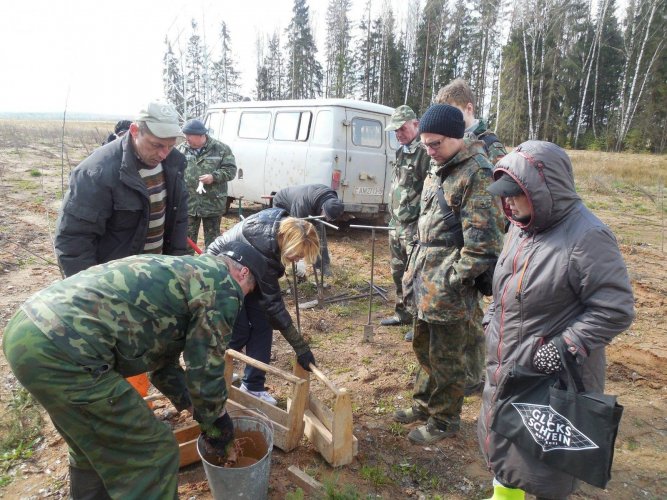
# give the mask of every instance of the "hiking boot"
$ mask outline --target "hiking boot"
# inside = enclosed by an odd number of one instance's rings
[[[277,404],[277,400],[271,395],[270,395],[268,391],[253,391],[249,390],[245,384],[241,384],[240,391],[250,394],[274,406],[278,405]]]
[[[410,330],[405,334],[404,339],[407,342],[412,342],[413,340],[413,330]]]
[[[393,316],[381,320],[379,325],[386,326],[397,326],[409,324],[411,322],[403,321],[399,318],[397,316]]]
[[[418,406],[414,406],[406,409],[400,409],[395,411],[393,415],[394,420],[398,422],[407,424],[415,422],[420,420],[425,421],[428,419],[428,413]]]
[[[456,435],[459,429],[458,425],[447,424],[444,428],[439,427],[430,420],[427,424],[412,430],[407,436],[410,441],[416,444],[431,444],[439,441],[447,437],[452,437]]]

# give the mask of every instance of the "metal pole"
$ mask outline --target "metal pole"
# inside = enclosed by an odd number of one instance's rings
[[[374,334],[373,329],[373,325],[371,324],[372,304],[372,299],[374,292],[374,286],[373,282],[374,278],[374,265],[375,243],[375,230],[395,230],[391,227],[381,226],[350,225],[349,228],[367,229],[371,230],[372,241],[371,264],[369,299],[368,319],[368,323],[364,325],[362,342],[370,342],[372,339]]]
[[[293,260],[292,264],[293,280],[293,293],[295,304],[296,315],[297,323],[297,329],[299,333],[301,333],[300,320],[300,315],[298,299],[297,283],[296,264]]]
[[[370,282],[369,297],[368,316],[368,320],[367,324],[369,325],[371,324],[372,302],[373,295],[374,265],[375,241],[375,229],[372,229],[371,233],[372,237],[372,242],[371,263]]]

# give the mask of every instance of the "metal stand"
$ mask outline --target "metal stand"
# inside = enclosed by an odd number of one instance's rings
[[[370,285],[368,296],[369,296],[368,315],[368,321],[366,325],[364,325],[362,341],[365,342],[371,342],[374,336],[373,325],[371,324],[372,302],[374,293],[378,292],[373,282],[374,278],[374,268],[375,246],[375,230],[384,230],[389,231],[395,229],[391,227],[380,226],[350,225],[349,228],[364,229],[370,229],[371,231],[372,244],[371,261],[371,269],[369,287]]]
[[[322,269],[319,278],[316,266],[313,263],[313,269],[317,290],[317,305],[324,305],[324,261],[321,256]],[[324,215],[317,216],[309,216],[302,219],[311,222],[316,222],[320,224],[321,235],[320,236],[321,240],[326,238],[326,226],[330,227],[339,231],[339,227],[323,220]],[[301,307],[304,308],[308,308],[312,307],[311,302],[307,303],[308,307]]]

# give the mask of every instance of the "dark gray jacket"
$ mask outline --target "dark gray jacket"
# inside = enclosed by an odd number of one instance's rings
[[[55,242],[56,254],[66,276],[70,276],[91,266],[143,252],[150,215],[149,195],[144,183],[138,173],[139,162],[134,152],[129,132],[122,139],[113,141],[97,149],[73,170],[70,179],[69,190],[64,198],[56,227]],[[162,163],[167,193],[163,249],[163,254],[174,255],[184,255],[189,253],[187,247],[187,193],[183,178],[186,163],[184,155],[174,149]]]
[[[576,480],[571,476],[547,466],[490,429],[496,405],[498,384],[515,363],[533,371],[532,358],[540,346],[556,337],[562,337],[580,364],[585,387],[592,392],[603,392],[605,369],[605,347],[613,337],[627,329],[633,320],[633,295],[626,267],[612,231],[585,207],[575,190],[571,163],[565,152],[554,144],[538,141],[528,141],[499,161],[494,172],[495,179],[507,172],[522,188],[532,205],[532,220],[523,225],[513,221],[497,263],[493,281],[493,302],[485,318],[486,354],[486,381],[478,427],[479,442],[487,463],[499,481],[508,486],[518,487],[536,496],[559,498],[570,494],[576,487]]]
[[[292,217],[303,218],[310,216],[317,216],[321,214],[324,202],[330,199],[338,199],[337,193],[329,187],[323,184],[310,184],[284,188],[276,192],[273,198],[273,207],[280,208],[286,210]]]

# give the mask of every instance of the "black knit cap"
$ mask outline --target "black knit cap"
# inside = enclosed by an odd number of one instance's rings
[[[419,133],[435,133],[446,137],[459,139],[464,137],[465,125],[462,112],[456,107],[446,104],[435,104],[428,108],[419,121]]]

